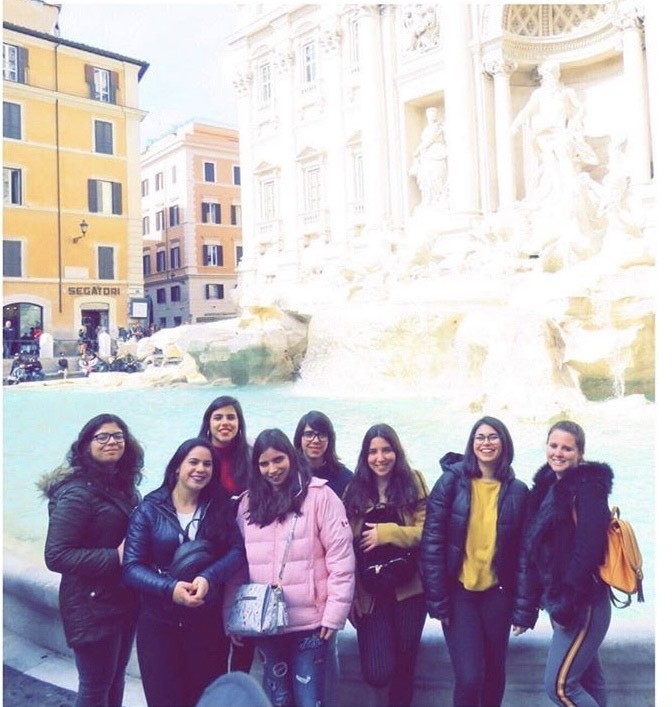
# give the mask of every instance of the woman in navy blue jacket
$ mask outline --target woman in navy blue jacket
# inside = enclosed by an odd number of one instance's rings
[[[194,705],[207,685],[226,670],[226,645],[221,616],[224,583],[246,563],[242,537],[235,521],[230,500],[213,471],[214,453],[209,441],[193,437],[180,445],[167,465],[162,486],[147,495],[131,517],[124,551],[123,576],[126,583],[140,591],[141,606],[137,635],[137,650],[144,692],[149,706]],[[168,569],[178,546],[196,539],[210,540],[213,559],[194,577],[186,580],[171,576]]]
[[[511,464],[514,453],[513,443],[505,425],[496,418],[486,416],[477,421],[471,431],[464,455],[448,452],[440,461],[443,473],[434,486],[429,497],[421,545],[421,567],[428,610],[431,616],[441,621],[455,675],[453,703],[456,707],[493,707],[501,704],[505,686],[505,662],[511,623],[517,561],[528,493],[527,486],[515,477]]]

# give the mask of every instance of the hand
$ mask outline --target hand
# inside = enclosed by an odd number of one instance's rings
[[[512,628],[512,631],[515,636],[517,636],[521,635],[528,630],[528,627],[526,627],[514,625]]]
[[[193,592],[195,597],[199,599],[204,600],[209,590],[209,583],[206,578],[201,576],[194,577],[192,584],[191,582]]]
[[[197,597],[196,594],[197,590],[193,587],[192,583],[183,581],[178,581],[175,586],[173,592],[173,601],[177,604],[182,605],[188,608],[195,608],[204,604],[203,599]]]
[[[324,640],[326,641],[330,639],[331,637],[335,632],[335,630],[322,626],[320,628],[320,633],[319,635],[320,639]]]
[[[360,547],[365,553],[370,551],[380,544],[378,537],[377,525],[365,523],[363,526],[363,530],[361,534],[360,543]]]
[[[123,555],[125,543],[125,539],[124,539],[117,548],[117,551],[119,556],[119,560],[120,564],[122,563],[123,559]]]

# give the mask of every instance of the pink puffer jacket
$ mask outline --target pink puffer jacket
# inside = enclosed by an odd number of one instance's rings
[[[342,629],[351,607],[355,584],[355,561],[352,532],[342,502],[323,479],[312,478],[296,526],[294,537],[291,543],[282,581],[288,611],[289,625],[283,632],[307,630],[322,626],[333,629]],[[277,581],[289,531],[293,520],[293,515],[289,514],[281,524],[277,521],[263,528],[245,521],[249,499],[247,492],[242,495],[238,510],[237,520],[245,541],[251,582],[268,583]]]

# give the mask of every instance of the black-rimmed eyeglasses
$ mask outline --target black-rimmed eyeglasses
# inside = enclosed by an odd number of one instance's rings
[[[322,442],[328,441],[328,433],[314,431],[310,430],[311,431],[304,431],[302,434],[303,439],[307,441],[312,441],[316,439]]]
[[[114,433],[99,433],[93,436],[93,439],[100,444],[104,444],[108,443],[111,439],[117,442],[121,442],[125,441],[125,437],[123,432],[116,432]]]

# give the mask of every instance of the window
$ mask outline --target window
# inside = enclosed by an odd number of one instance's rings
[[[21,241],[3,240],[3,277],[22,277],[22,262]]]
[[[160,317],[159,320],[159,328],[164,328],[167,326],[167,322],[166,317]],[[164,297],[164,302],[165,300],[165,295]]]
[[[202,223],[210,223],[221,224],[221,208],[220,204],[212,202],[202,202]]]
[[[159,172],[155,174],[155,191],[159,191],[163,189],[163,172]]]
[[[115,279],[114,270],[114,248],[109,246],[98,246],[98,278],[106,280],[111,280]]]
[[[25,83],[25,72],[28,61],[28,52],[25,48],[3,43],[3,79],[20,83]]]
[[[141,183],[141,196],[146,197],[149,193],[148,179],[143,179]]]
[[[22,204],[22,170],[15,168],[3,168],[3,203],[10,205],[18,205]]]
[[[207,266],[223,266],[223,249],[221,245],[203,245],[203,264]]]
[[[321,183],[321,170],[319,166],[315,166],[306,169],[304,173],[304,204],[306,212],[313,212],[318,211],[321,207],[321,194],[322,190]]]
[[[163,231],[165,226],[165,220],[164,213],[163,209],[155,213],[155,230],[159,231]]]
[[[313,85],[315,82],[317,77],[316,48],[315,42],[312,40],[303,45],[301,49],[301,57],[302,83],[306,86]]]
[[[3,102],[3,137],[20,140],[21,138],[21,105],[8,102]]]
[[[143,276],[151,275],[151,257],[149,253],[145,253],[143,256]]]
[[[156,292],[157,298],[157,303],[161,304],[166,302],[166,293],[164,288],[158,288]],[[163,326],[165,326],[165,319],[164,322]]]
[[[215,182],[215,164],[211,162],[204,162],[204,180],[207,182]]]
[[[215,299],[224,299],[224,284],[207,284],[205,287],[205,296],[206,300]]]
[[[233,168],[233,184],[236,185],[240,186],[241,182],[241,177],[240,166],[238,165],[234,165]]]
[[[121,184],[114,182],[88,179],[88,199],[89,211],[92,213],[100,213],[121,215],[122,211],[122,203]]]
[[[257,77],[258,89],[257,96],[258,102],[262,105],[268,104],[270,101],[272,93],[271,88],[271,67],[269,62],[265,62],[260,64],[257,70]]]
[[[180,326],[182,323],[182,317],[180,316],[175,316],[173,319],[174,323],[174,326]]]
[[[95,134],[95,152],[106,154],[113,154],[113,124],[105,121],[94,120]]]
[[[353,159],[353,170],[354,192],[354,197],[356,202],[360,202],[364,200],[364,175],[363,154],[360,152],[354,154]]]
[[[177,269],[181,267],[180,246],[173,246],[170,250],[170,265],[171,269]]]
[[[260,183],[260,215],[262,221],[267,221],[275,219],[275,180],[269,179]]]
[[[231,225],[241,225],[241,205],[231,205],[230,209],[231,211]]]
[[[118,86],[118,73],[89,65],[85,65],[85,77],[86,81],[89,86],[89,97],[95,100],[108,103],[116,103],[116,94]]]
[[[156,272],[166,272],[166,254],[165,250],[161,250],[156,252]]]
[[[235,245],[235,259],[236,267],[239,266],[243,258],[243,246],[239,245]]]
[[[143,236],[148,235],[150,230],[149,221],[149,216],[144,216],[142,219],[142,232]]]
[[[172,227],[179,225],[180,221],[179,214],[179,206],[175,205],[169,207],[169,226]]]
[[[178,285],[174,286],[171,286],[170,291],[170,296],[171,302],[177,302],[181,301],[181,287]]]

